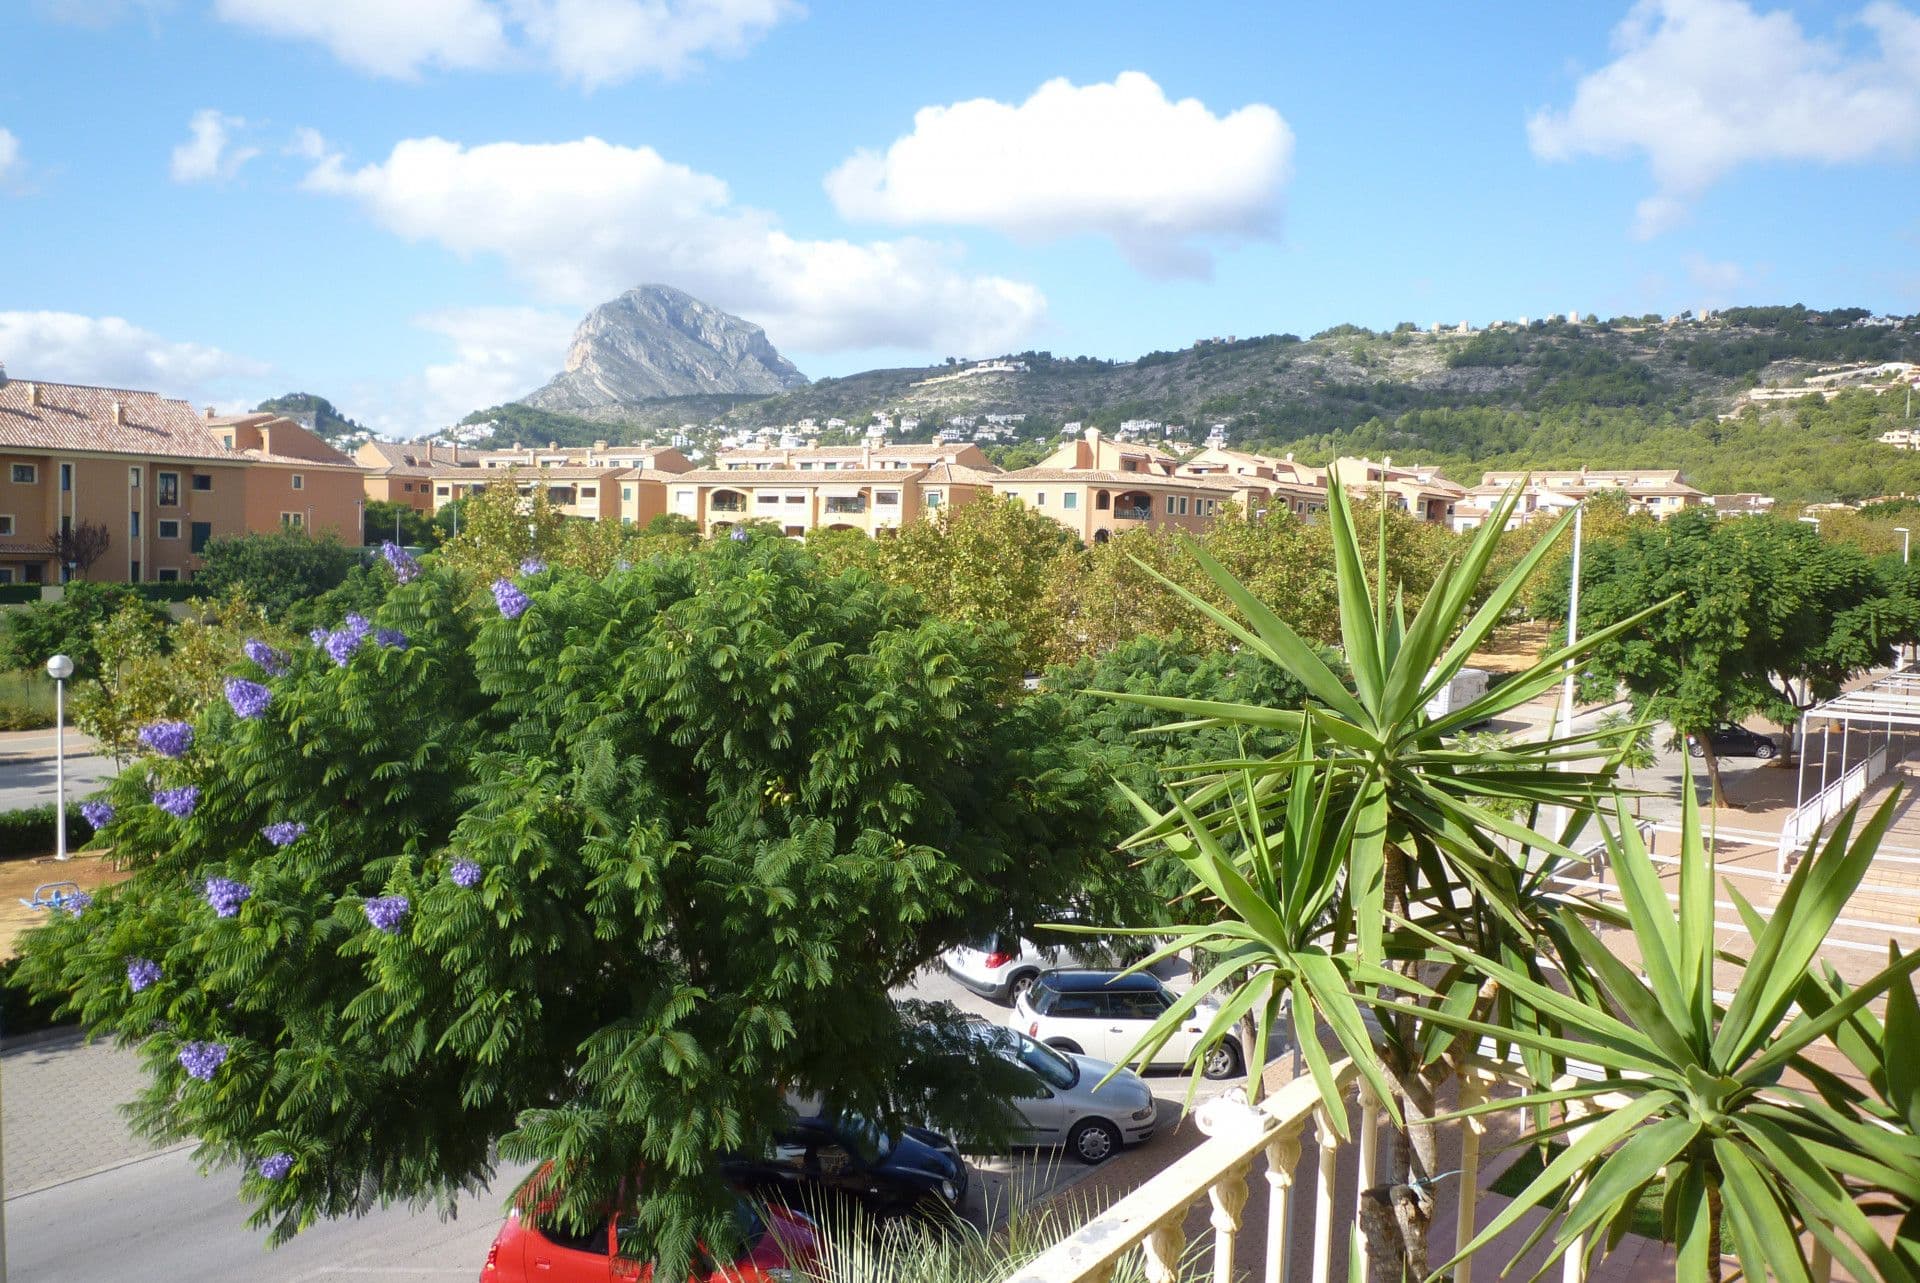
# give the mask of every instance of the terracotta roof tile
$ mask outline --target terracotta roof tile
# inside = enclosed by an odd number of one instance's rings
[[[0,447],[18,450],[69,450],[239,462],[235,455],[220,444],[188,403],[147,392],[12,379],[0,384]],[[114,404],[121,406],[120,421],[115,421]]]

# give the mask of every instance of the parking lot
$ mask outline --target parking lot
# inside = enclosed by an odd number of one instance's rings
[[[1069,1187],[1098,1170],[1057,1151],[1029,1149],[1007,1155],[970,1157],[977,1178],[968,1199],[968,1218],[984,1226],[1003,1220],[1012,1201],[1028,1204]],[[1182,1117],[1190,1087],[1194,1106],[1240,1084],[1236,1081],[1216,1082],[1168,1071],[1153,1071],[1143,1076],[1157,1103],[1159,1113],[1154,1137],[1140,1148],[1149,1154],[1158,1147],[1167,1151],[1169,1159],[1184,1147],[1179,1134],[1195,1132],[1191,1117]],[[897,997],[949,1002],[961,1010],[997,1025],[1006,1024],[1009,1008],[973,993],[936,965],[921,971],[910,985],[896,992]],[[1174,964],[1159,972],[1165,984],[1177,990],[1185,987],[1189,975],[1184,967]]]

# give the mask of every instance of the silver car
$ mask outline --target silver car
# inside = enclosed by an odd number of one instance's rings
[[[1025,1126],[1016,1143],[1038,1147],[1063,1147],[1087,1165],[1101,1163],[1127,1145],[1149,1140],[1157,1125],[1157,1107],[1151,1092],[1136,1073],[1087,1056],[1060,1052],[1014,1030],[982,1024],[973,1027],[980,1041],[1000,1055],[1024,1065],[1040,1079],[1042,1094],[1011,1102]]]

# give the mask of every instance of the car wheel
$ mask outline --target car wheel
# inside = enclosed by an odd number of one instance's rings
[[[1697,742],[1689,742],[1687,750],[1688,754],[1691,758],[1699,759],[1704,757],[1704,748]]]
[[[1121,1134],[1114,1125],[1102,1119],[1085,1119],[1074,1126],[1068,1137],[1067,1146],[1075,1157],[1087,1165],[1099,1165],[1119,1151],[1122,1141]]]
[[[1015,1005],[1022,997],[1028,993],[1037,977],[1037,973],[1029,970],[1020,972],[1011,977],[1007,983],[1006,998],[1008,1005]]]
[[[1216,1081],[1237,1077],[1242,1071],[1241,1057],[1238,1046],[1230,1040],[1223,1040],[1208,1051],[1202,1063],[1202,1073],[1206,1079]]]
[[[1770,742],[1761,742],[1755,746],[1755,756],[1761,760],[1770,760],[1776,756],[1776,747]]]
[[[1046,1040],[1046,1045],[1062,1053],[1075,1055],[1084,1054],[1082,1048],[1076,1043],[1069,1039],[1056,1039]]]

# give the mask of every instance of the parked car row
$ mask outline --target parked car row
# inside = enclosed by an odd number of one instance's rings
[[[1020,1145],[1064,1149],[1081,1162],[1095,1165],[1153,1136],[1158,1106],[1142,1078],[1116,1065],[1175,998],[1154,976],[1037,966],[1038,954],[996,949],[1007,956],[988,967],[986,951],[972,950],[948,966],[971,968],[973,988],[1008,993],[1014,1005],[1006,1028],[982,1022],[970,1028],[981,1049],[1023,1066],[1034,1078],[1033,1094],[1014,1099]],[[765,1156],[725,1156],[718,1167],[739,1195],[733,1241],[705,1246],[694,1279],[700,1283],[792,1283],[805,1277],[818,1252],[817,1213],[835,1216],[855,1207],[877,1216],[959,1212],[969,1189],[969,1168],[951,1139],[927,1128],[908,1126],[892,1132],[857,1116],[799,1116]],[[650,1281],[652,1249],[639,1225],[611,1214],[581,1233],[551,1223],[554,1202],[536,1197],[520,1200],[497,1235],[480,1276],[483,1283]],[[1184,1062],[1215,1008],[1203,1003],[1154,1064],[1177,1067]],[[1231,1077],[1242,1065],[1238,1042],[1228,1041],[1207,1058],[1202,1071],[1210,1078]]]

